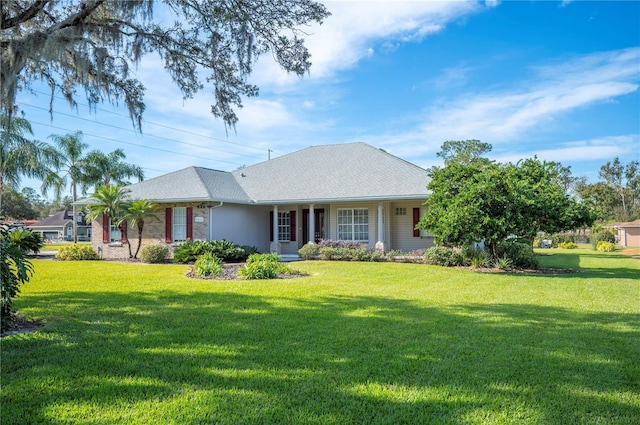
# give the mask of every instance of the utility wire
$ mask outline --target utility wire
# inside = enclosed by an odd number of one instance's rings
[[[193,135],[207,139],[221,142],[252,149],[263,151],[266,150],[262,147],[259,147],[241,143],[233,142],[227,140],[204,135],[189,131],[175,128],[173,127],[144,120],[145,124],[149,124],[164,128],[169,129],[187,134]],[[77,105],[84,106],[97,111],[101,111],[107,113],[130,119],[130,116],[117,112],[105,109],[92,106],[87,104],[81,103],[76,103]],[[35,90],[32,92],[34,93],[42,94],[50,97],[51,93],[44,92]],[[63,100],[67,100],[63,98],[58,96],[53,96],[54,99]],[[48,111],[48,108],[45,109]]]
[[[83,134],[92,137],[101,139],[133,146],[141,148],[164,152],[206,160],[231,164],[238,166],[242,166],[245,164],[235,163],[235,162],[218,159],[208,158],[196,155],[173,151],[165,149],[143,145],[136,144],[134,143],[121,141],[116,139],[106,137],[83,132]],[[31,123],[65,131],[73,131],[68,129],[43,123],[32,121],[30,121]]]
[[[184,142],[161,136],[146,133],[144,137],[151,137],[179,144],[197,147],[199,148],[217,152],[226,153],[257,159],[262,159],[264,158],[253,155],[242,154],[208,147],[193,143]],[[64,116],[105,126],[132,133],[137,134],[135,130],[125,128],[114,125],[96,121],[65,113],[59,112],[55,112],[55,114]],[[18,104],[41,110],[48,111],[48,108],[41,107],[20,101]],[[189,133],[191,134],[198,135],[195,133]]]

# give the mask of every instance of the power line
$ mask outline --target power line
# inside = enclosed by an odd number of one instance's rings
[[[92,137],[101,139],[133,146],[141,148],[159,151],[174,154],[196,158],[203,159],[211,161],[220,162],[231,164],[238,166],[243,166],[244,164],[237,163],[230,161],[203,157],[201,156],[178,152],[160,148],[143,145],[139,145],[134,143],[121,141],[116,139],[106,137],[83,132],[83,134]],[[30,121],[31,123],[65,131],[74,131],[68,129],[43,123],[32,121]]]
[[[199,148],[217,152],[226,153],[257,159],[264,159],[253,155],[242,154],[204,146],[198,144],[179,141],[174,139],[169,138],[152,134],[145,134],[145,137],[151,137],[172,142],[175,143],[184,145],[197,147]],[[55,112],[55,114],[65,116],[84,121],[105,126],[132,133],[137,134],[135,130],[125,128],[103,122],[95,121],[70,114],[59,112]],[[33,108],[46,111],[49,109],[20,101],[19,104]]]
[[[169,126],[145,120],[145,124],[149,124],[164,128],[169,129],[187,134],[193,135],[207,139],[221,142],[252,149],[263,151],[266,150],[262,147],[259,147],[230,141],[222,139],[204,135],[192,132],[185,130],[179,129]],[[108,110],[101,108],[95,107],[87,104],[81,103],[76,103],[77,105],[84,106],[97,111],[101,111],[107,113],[130,119],[130,116],[117,112]],[[37,90],[33,90],[33,93],[37,93],[49,96],[52,94],[50,93],[42,92]],[[53,96],[54,99],[63,100],[67,100],[63,98],[58,96]]]

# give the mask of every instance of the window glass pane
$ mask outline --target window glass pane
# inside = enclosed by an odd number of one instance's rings
[[[179,242],[186,241],[187,236],[186,233],[186,207],[174,207],[172,216],[173,218],[173,229],[172,233],[174,242]]]
[[[109,222],[110,228],[110,234],[109,241],[112,242],[117,242],[121,241],[122,236],[120,231],[110,218],[110,224]]]
[[[337,214],[338,215],[337,220],[338,226],[337,230],[339,240],[359,241],[368,241],[368,209],[338,209]]]
[[[278,241],[290,241],[290,217],[289,212],[278,212]]]

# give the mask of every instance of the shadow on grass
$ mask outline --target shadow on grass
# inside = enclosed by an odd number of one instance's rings
[[[54,317],[45,331],[2,340],[2,423],[146,423],[295,423],[299,424],[466,423],[593,423],[628,424],[640,417],[639,314],[579,313],[566,309],[531,305],[461,305],[439,308],[422,308],[408,301],[375,297],[329,297],[304,300],[223,293],[178,294],[171,292],[117,294],[77,292],[28,297],[29,310]]]
[[[579,270],[579,273],[570,276],[580,278],[599,278],[640,279],[640,260],[631,257],[620,255],[590,252],[587,254],[566,250],[547,253],[543,253],[538,256],[539,261],[542,268],[568,269]],[[608,262],[607,267],[598,267],[593,265],[603,261]],[[555,277],[566,278],[567,274],[550,274],[549,277]],[[586,259],[591,265],[584,265]],[[615,262],[615,267],[611,266],[610,262]]]

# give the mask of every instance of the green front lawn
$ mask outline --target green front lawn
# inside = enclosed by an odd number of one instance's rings
[[[6,337],[2,341],[1,424],[203,424],[402,424],[636,424],[640,415],[640,260],[585,250],[544,250],[543,265],[581,270],[572,274],[494,274],[411,264],[312,262],[294,264],[311,275],[303,278],[263,281],[216,281],[187,279],[188,266],[90,262],[33,261],[37,272],[16,303],[21,314],[48,322],[39,332]]]

